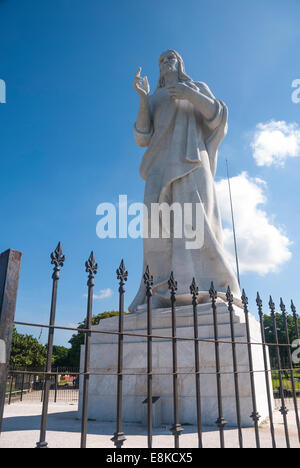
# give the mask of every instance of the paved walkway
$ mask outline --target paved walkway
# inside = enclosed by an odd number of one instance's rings
[[[40,417],[42,406],[40,402],[18,402],[5,407],[3,427],[3,432],[0,438],[0,448],[34,448],[39,436]],[[50,403],[49,408],[47,440],[50,448],[78,448],[80,444],[80,423],[77,412],[77,404],[67,403]],[[88,425],[88,448],[112,448],[113,444],[110,439],[115,431],[115,424],[90,421]],[[143,426],[132,424],[124,424],[123,429],[127,438],[124,447],[131,448],[147,448],[147,432]],[[173,437],[169,434],[169,427],[162,427],[154,430],[154,439],[153,448],[173,448]],[[197,439],[196,426],[185,426],[183,434],[180,439],[180,448],[186,448],[197,447]],[[205,448],[219,448],[219,435],[215,428],[204,428],[203,440]],[[285,448],[284,428],[281,414],[276,410],[275,415],[275,428],[278,447]],[[300,448],[293,409],[288,413],[291,444],[293,448]],[[226,429],[225,438],[227,448],[238,448],[238,438],[236,429]],[[261,446],[267,448],[271,447],[270,431],[268,424],[263,424],[260,428]],[[243,430],[245,448],[255,448],[254,429],[248,428]]]

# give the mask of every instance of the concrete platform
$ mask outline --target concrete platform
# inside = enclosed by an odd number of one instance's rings
[[[159,424],[171,425],[173,421],[173,385],[172,372],[172,354],[171,327],[171,309],[154,309],[153,314],[153,335],[168,337],[166,338],[153,338],[153,372],[162,375],[153,375],[153,395],[159,397]],[[222,389],[224,416],[229,425],[233,427],[236,425],[236,408],[230,323],[227,305],[222,299],[218,299],[217,304],[218,327],[219,339],[229,342],[220,344],[220,353],[222,376]],[[181,424],[197,424],[195,390],[195,365],[194,342],[178,340],[178,371],[182,373],[178,378],[179,392],[179,416]],[[215,346],[213,342],[200,342],[199,348],[201,372],[201,395],[203,424],[213,427],[218,417],[215,353]],[[116,417],[117,380],[115,376],[94,375],[90,376],[89,406],[89,417],[101,421],[113,421]],[[125,375],[123,379],[123,422],[138,423],[144,421],[143,402],[147,396],[147,377],[143,375]],[[117,373],[118,335],[96,334],[92,334],[91,354],[91,372]],[[240,343],[237,347],[237,355],[239,375],[239,385],[242,423],[244,427],[252,426],[253,422],[250,416],[253,411],[249,372],[248,346]],[[146,338],[140,337],[124,336],[124,372],[128,374],[145,373],[147,368],[147,345]],[[262,346],[253,344],[252,348],[258,411],[261,416],[260,423],[268,417],[268,410]],[[198,304],[199,339],[214,340],[213,316],[210,304]],[[194,337],[192,306],[185,306],[176,308],[177,326],[177,336],[190,338]],[[125,331],[137,334],[147,334],[147,313],[143,311],[126,316],[124,320]],[[247,342],[244,312],[240,307],[234,306],[235,333],[237,342]],[[259,324],[251,314],[249,317],[251,338],[251,343],[261,343]],[[118,316],[104,320],[94,330],[118,331]],[[84,347],[82,347],[81,368],[83,369]]]

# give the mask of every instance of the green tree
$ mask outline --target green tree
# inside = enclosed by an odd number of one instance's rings
[[[53,361],[53,367],[57,367],[61,368],[66,367],[64,368],[72,367],[69,356],[70,349],[63,346],[59,346],[55,345],[53,347],[53,358],[52,363]]]
[[[71,347],[69,350],[69,362],[71,367],[78,368],[80,365],[80,355],[81,345],[84,344],[85,338],[85,333],[79,332],[73,335],[69,341]],[[99,325],[100,321],[111,317],[120,315],[118,311],[113,311],[107,312],[107,311],[92,317],[92,325]],[[86,319],[82,322],[80,322],[78,328],[86,329]]]
[[[268,315],[264,315],[264,326],[265,330],[266,342],[273,344],[275,343],[275,336],[273,324],[272,317]],[[278,338],[279,344],[287,344],[283,317],[281,313],[276,313],[276,317]],[[290,315],[288,315],[287,319],[289,338],[291,344],[297,339],[295,323],[293,317]],[[280,346],[280,354],[282,361],[283,367],[287,367],[288,354],[288,350],[286,346]],[[271,364],[273,368],[277,366],[277,359],[276,346],[269,346],[270,356],[271,360]],[[300,329],[300,319],[298,316],[298,323]]]
[[[10,360],[10,367],[18,368],[35,369],[43,368],[46,362],[47,348],[41,344],[38,340],[31,335],[24,335],[17,332],[16,327],[13,330],[12,344]]]

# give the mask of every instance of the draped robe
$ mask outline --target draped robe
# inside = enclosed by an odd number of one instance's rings
[[[207,120],[189,101],[172,99],[165,88],[158,88],[154,94],[148,97],[152,126],[150,133],[143,133],[134,125],[134,135],[137,144],[142,147],[148,147],[140,167],[140,175],[146,180],[144,203],[147,206],[150,226],[151,204],[167,202],[170,206],[173,202],[183,203],[202,203],[204,211],[204,245],[199,249],[186,249],[186,238],[178,239],[171,236],[168,240],[161,237],[154,239],[149,236],[144,239],[144,259],[143,272],[148,264],[154,278],[153,293],[153,307],[170,307],[170,293],[168,289],[168,280],[172,270],[178,283],[177,303],[181,305],[191,304],[190,285],[194,276],[199,289],[199,302],[206,302],[209,298],[208,293],[212,280],[217,291],[224,295],[229,285],[235,298],[240,298],[240,289],[235,275],[226,257],[223,246],[222,226],[214,182],[217,164],[218,148],[227,131],[228,112],[225,103],[216,99],[205,83],[196,82],[199,91],[215,100],[217,111],[212,120]],[[132,312],[144,308],[146,301],[145,286],[142,278],[139,290],[129,309]]]

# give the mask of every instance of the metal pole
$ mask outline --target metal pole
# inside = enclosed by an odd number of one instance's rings
[[[295,326],[296,334],[298,340],[300,339],[299,332],[299,325],[297,313],[296,308],[292,300],[291,302],[291,308],[293,315],[294,322]]]
[[[190,287],[190,291],[192,296],[193,314],[194,330],[194,337],[195,367],[196,396],[197,416],[198,440],[198,448],[203,448],[202,433],[202,421],[201,398],[200,371],[199,350],[199,344],[198,321],[197,302],[197,298],[199,294],[199,290],[196,283],[195,278],[193,278],[192,283]]]
[[[252,421],[253,419],[254,424],[256,443],[257,448],[261,448],[260,447],[259,424],[258,424],[261,417],[257,410],[257,405],[255,384],[254,373],[253,360],[251,344],[251,338],[249,320],[248,299],[244,290],[243,289],[242,296],[242,302],[244,307],[244,311],[246,324],[246,330],[247,334],[249,365],[250,379],[252,399],[253,411],[251,415]]]
[[[278,369],[280,388],[281,405],[280,412],[283,417],[285,433],[286,441],[287,448],[290,448],[290,444],[288,424],[287,418],[288,410],[285,404],[285,400],[283,387],[282,370],[281,356],[280,355],[278,335],[277,327],[277,323],[275,311],[275,304],[270,296],[269,307],[270,307],[273,326],[273,330],[275,338],[276,350]]]
[[[225,449],[224,429],[227,423],[223,416],[222,390],[221,377],[220,355],[218,331],[217,306],[216,307],[217,293],[215,289],[212,281],[211,286],[209,293],[211,298],[212,304],[213,315],[214,329],[215,356],[216,362],[216,369],[217,387],[218,409],[218,414],[219,416],[216,423],[219,428],[220,436],[220,444],[222,449]]]
[[[153,283],[153,277],[150,273],[148,265],[144,275],[144,282],[146,286],[147,308],[147,367],[147,398],[148,410],[147,417],[148,439],[148,448],[151,449],[152,447],[153,415],[152,412],[153,401],[152,382],[152,319],[152,297],[153,293],[152,289]]]
[[[273,412],[271,398],[271,393],[269,373],[269,365],[267,355],[266,341],[265,334],[264,316],[262,308],[262,301],[258,292],[256,301],[258,308],[260,320],[261,334],[262,340],[263,346],[262,344],[265,373],[266,388],[267,392],[268,406],[270,425],[271,436],[272,442],[272,446],[275,450],[276,446],[275,431],[274,427]]]
[[[11,404],[12,392],[13,385],[14,375],[13,371],[12,370],[11,376],[10,387],[9,396],[8,405],[10,405]]]
[[[40,439],[35,448],[47,448],[48,444],[46,441],[46,430],[48,411],[50,389],[53,348],[54,332],[56,309],[57,297],[58,281],[60,277],[60,268],[64,265],[65,257],[62,252],[62,247],[60,242],[55,251],[51,255],[51,262],[54,266],[54,271],[52,277],[53,283],[51,305],[48,340],[48,345],[46,367],[45,379],[44,383],[43,406],[41,420],[40,435]]]
[[[87,431],[88,411],[88,391],[89,387],[90,367],[90,359],[91,337],[91,333],[90,331],[86,333],[85,344],[85,354],[84,373],[83,392],[82,413],[81,436],[81,448],[86,448]],[[85,264],[88,275],[88,283],[87,281],[88,289],[87,314],[86,319],[86,328],[91,331],[92,323],[93,291],[95,283],[94,278],[97,272],[98,266],[95,262],[94,252],[92,252],[88,260]]]
[[[232,222],[233,230],[234,242],[235,252],[236,264],[238,281],[239,285],[241,285],[240,280],[240,273],[239,266],[238,253],[237,244],[236,233],[234,215],[233,204],[232,197],[231,186],[230,182],[229,173],[228,161],[226,158],[227,174],[227,175],[229,190],[230,201],[231,209]]]
[[[0,255],[0,435],[2,428],[3,413],[5,401],[6,387],[10,357],[11,346],[17,295],[20,268],[22,253],[12,250],[8,250]]]
[[[236,400],[236,405],[237,423],[238,429],[239,445],[242,450],[243,447],[243,439],[241,417],[240,401],[239,382],[239,378],[237,361],[236,344],[235,329],[234,325],[233,306],[233,301],[234,299],[229,286],[226,294],[228,305],[228,309],[230,317],[231,338],[232,342],[233,367],[234,375],[235,394]]]
[[[296,422],[298,433],[298,438],[300,442],[300,425],[297,399],[295,382],[294,375],[292,358],[291,351],[289,333],[288,328],[286,308],[284,303],[283,302],[282,297],[280,300],[280,308],[282,312],[284,327],[286,338],[287,349],[288,357],[288,364],[290,371],[290,376],[292,388],[294,406]]]
[[[124,328],[124,305],[125,283],[128,277],[128,273],[125,267],[124,261],[122,259],[120,266],[117,270],[117,277],[119,281],[119,326],[118,349],[118,369],[117,392],[117,428],[112,440],[117,448],[121,448],[123,444],[126,439],[124,434],[122,431],[122,404],[123,382],[123,350],[124,334],[123,336]]]
[[[43,402],[44,396],[45,382],[45,378],[43,374],[42,380],[41,395],[41,403]]]
[[[57,397],[58,383],[58,368],[57,366],[55,377],[55,386],[54,399],[54,403],[58,402],[57,401]]]
[[[20,398],[21,403],[23,399],[24,385],[25,373],[23,373],[22,376],[21,391]]]
[[[173,369],[173,395],[174,417],[174,426],[172,426],[171,431],[174,436],[174,447],[179,449],[179,438],[182,434],[183,430],[179,422],[178,394],[178,369],[177,348],[176,325],[176,300],[177,282],[175,279],[172,271],[168,282],[168,286],[171,293],[171,300],[172,322],[172,347]]]

